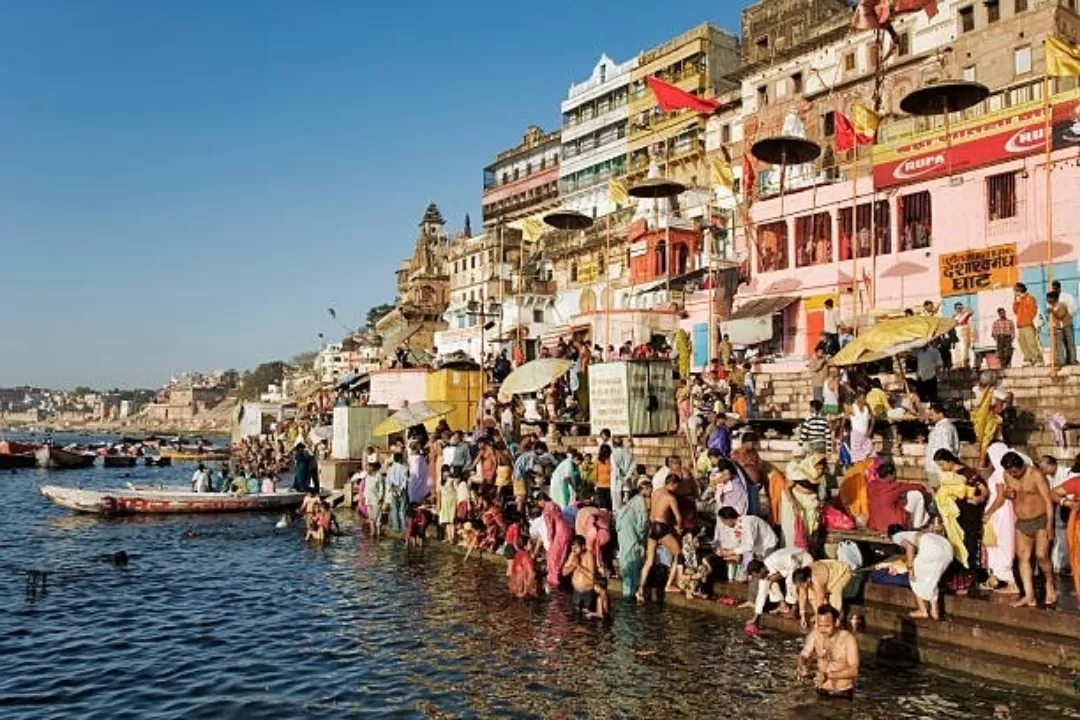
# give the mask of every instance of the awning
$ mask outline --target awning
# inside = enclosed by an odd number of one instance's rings
[[[710,268],[702,267],[692,271],[679,275],[670,279],[670,285],[671,289],[678,290],[684,289],[687,283],[701,281],[707,274]]]
[[[500,339],[503,340],[511,340],[521,338],[527,338],[530,333],[530,328],[528,324],[522,324],[505,329]]]
[[[632,295],[639,296],[654,291],[665,285],[668,282],[665,278],[660,280],[651,282],[638,286],[633,287]]]
[[[339,390],[346,389],[351,389],[354,385],[359,384],[368,378],[368,372],[354,372],[340,378],[335,385],[335,389]]]
[[[779,296],[751,300],[733,311],[731,315],[720,322],[726,322],[743,319],[771,316],[784,310],[798,299],[797,297]]]

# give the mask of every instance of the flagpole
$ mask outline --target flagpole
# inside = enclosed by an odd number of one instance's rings
[[[1045,160],[1045,228],[1047,251],[1046,267],[1047,277],[1046,285],[1048,292],[1053,280],[1053,249],[1054,245],[1053,230],[1052,179],[1052,130],[1052,106],[1050,98],[1050,82],[1049,67],[1044,67],[1043,91]],[[1050,366],[1055,368],[1057,364],[1056,341],[1055,332],[1051,321],[1050,326]]]
[[[611,285],[611,272],[608,266],[610,262],[611,234],[611,212],[606,214],[606,230],[604,266],[607,276],[605,279],[605,325],[606,345],[613,345],[611,338],[611,306],[614,300],[614,295]],[[601,355],[602,360],[604,350],[602,347]]]
[[[853,125],[854,153],[854,159],[852,167],[852,225],[851,236],[849,240],[852,257],[852,289],[854,297],[853,327],[857,325],[858,307],[857,270],[859,249],[857,223],[858,191],[857,185],[858,175],[858,163],[859,139]]]

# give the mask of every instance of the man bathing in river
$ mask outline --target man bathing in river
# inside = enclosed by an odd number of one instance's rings
[[[1024,595],[1013,607],[1037,607],[1031,562],[1032,552],[1046,580],[1045,605],[1053,608],[1058,600],[1052,563],[1050,556],[1050,547],[1054,537],[1054,523],[1055,505],[1047,479],[1037,467],[1029,466],[1020,455],[1009,451],[1001,460],[1006,486],[1005,497],[1012,500],[1016,519],[1016,549]]]
[[[608,610],[607,582],[594,554],[588,550],[586,540],[582,535],[575,535],[572,540],[570,554],[562,569],[562,576],[570,576],[573,589],[572,606],[575,612],[581,611],[587,618],[602,619],[607,616]]]
[[[801,680],[809,675],[809,662],[816,658],[818,667],[814,677],[814,684],[819,694],[831,698],[849,699],[853,697],[855,685],[859,672],[860,659],[858,645],[855,636],[850,632],[839,628],[839,611],[830,605],[821,605],[816,609],[815,628],[807,637],[804,647],[797,660],[796,677]]]
[[[640,583],[637,595],[638,602],[644,602],[648,578],[654,563],[658,544],[662,544],[673,558],[677,558],[681,548],[679,536],[682,520],[675,491],[682,479],[672,471],[664,480],[664,487],[653,490],[651,502],[650,517],[645,563],[642,569]]]

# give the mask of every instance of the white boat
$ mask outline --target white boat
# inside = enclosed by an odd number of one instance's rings
[[[96,490],[47,485],[40,488],[41,494],[57,505],[79,512],[111,515],[253,512],[271,512],[295,508],[301,504],[305,494],[289,490],[267,494],[199,493],[186,490],[154,489],[117,489]]]

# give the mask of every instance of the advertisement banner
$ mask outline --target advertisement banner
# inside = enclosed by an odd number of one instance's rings
[[[1018,270],[1017,247],[1015,242],[986,248],[968,250],[939,256],[939,273],[940,291],[943,298],[953,296],[970,294],[988,290],[997,290],[1011,287],[1018,282]]]
[[[875,188],[879,190],[914,182],[940,177],[1046,151],[1044,106],[1040,100],[951,125],[948,144],[943,130],[928,131],[908,139],[874,147],[873,155],[873,176]],[[1055,150],[1080,146],[1080,92],[1074,91],[1057,97],[1052,110],[1052,145]]]

